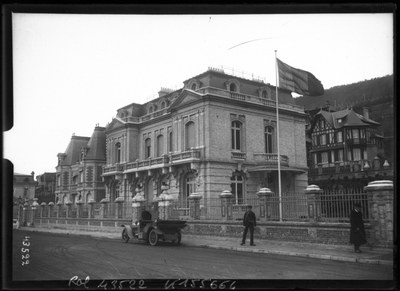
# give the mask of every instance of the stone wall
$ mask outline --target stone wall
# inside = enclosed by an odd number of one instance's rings
[[[317,223],[301,222],[295,223],[281,222],[267,222],[265,223],[259,223],[255,229],[255,240],[261,239],[283,241],[304,242],[337,245],[345,245],[349,244],[349,230],[350,228],[348,223]],[[63,229],[79,231],[96,231],[103,232],[118,233],[122,231],[121,225],[130,223],[130,220],[97,219],[50,218],[35,218],[34,223],[35,227],[43,227]],[[182,231],[183,234],[237,237],[239,242],[244,228],[240,222],[202,221],[198,221],[190,220]],[[366,224],[367,240],[369,240],[371,230],[369,224]]]

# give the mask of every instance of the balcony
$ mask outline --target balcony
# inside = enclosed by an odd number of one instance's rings
[[[162,168],[168,166],[168,162],[169,162],[168,156],[161,156],[163,157],[150,158],[146,160],[137,161],[128,163],[126,165],[124,173],[136,172],[142,170],[147,170],[151,169]]]
[[[103,176],[119,174],[123,174],[122,173],[124,170],[124,164],[117,164],[109,166],[104,166],[103,169]]]
[[[197,92],[204,95],[209,94],[237,100],[260,104],[275,108],[276,104],[275,100],[270,99],[260,98],[259,96],[255,96],[234,92],[213,87],[203,87],[205,88],[200,88]],[[304,107],[292,104],[279,104],[279,108],[304,113]]]
[[[309,173],[310,176],[331,175],[335,174],[338,175],[342,174],[361,173],[369,174],[373,176],[378,173],[387,171],[389,172],[393,170],[392,165],[386,164],[382,161],[378,159],[368,160],[352,161],[329,163],[323,164],[319,164],[310,168]]]
[[[231,153],[231,157],[232,159],[241,160],[245,160],[246,158],[246,153],[242,152],[240,152],[232,151]]]
[[[199,161],[200,159],[200,149],[192,149],[190,150],[178,153],[170,154],[169,157],[169,161],[171,165],[175,164],[179,164],[183,163]]]
[[[269,165],[277,165],[278,163],[278,155],[274,153],[254,153],[253,155],[255,162],[259,163],[263,163],[264,162]],[[289,166],[289,158],[285,155],[280,155],[280,164],[283,166]]]

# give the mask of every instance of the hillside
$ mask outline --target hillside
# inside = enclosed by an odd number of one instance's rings
[[[380,129],[383,133],[385,137],[385,151],[390,157],[393,150],[393,143],[395,123],[394,116],[393,97],[394,87],[393,75],[391,75],[346,85],[336,86],[325,90],[325,94],[318,97],[303,96],[295,99],[296,104],[304,106],[305,110],[309,110],[324,107],[329,103],[331,109],[340,110],[352,107],[357,113],[362,114],[362,107],[368,107],[369,113],[371,119],[380,123],[381,127]]]
[[[352,107],[359,102],[370,101],[372,102],[377,99],[393,98],[393,75],[391,75],[369,80],[361,81],[360,82],[346,85],[336,86],[325,90],[325,94],[317,97],[302,96],[295,99],[296,104],[304,106],[306,110],[308,110],[321,107],[326,105],[327,101],[329,101],[330,105],[340,108]]]

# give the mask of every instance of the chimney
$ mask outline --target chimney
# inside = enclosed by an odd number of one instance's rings
[[[166,95],[174,91],[171,89],[162,87],[160,91],[158,93],[159,97],[165,96]]]
[[[364,107],[362,108],[363,112],[363,116],[368,119],[369,119],[369,111],[368,107]]]

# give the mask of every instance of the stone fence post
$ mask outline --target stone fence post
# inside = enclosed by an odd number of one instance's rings
[[[43,201],[40,205],[41,209],[40,207],[40,218],[43,218],[44,216],[44,211],[46,207],[46,203],[44,202]]]
[[[82,218],[83,214],[83,201],[81,200],[79,200],[76,202],[77,208],[76,218]]]
[[[32,204],[32,208],[31,206],[32,211],[31,224],[29,225],[34,225],[34,219],[36,215],[37,207],[38,209],[39,205],[37,201],[38,201],[38,198],[34,198],[33,200],[34,200]]]
[[[259,215],[260,219],[260,221],[267,221],[270,217],[271,219],[272,212],[272,208],[270,199],[271,197],[274,193],[268,188],[261,188],[257,194],[259,198],[260,211]]]
[[[56,217],[59,218],[60,218],[61,208],[63,204],[61,201],[58,201],[57,204],[57,210]]]
[[[116,208],[117,208],[115,212],[115,217],[116,219],[121,218],[122,218],[123,214],[122,211],[124,199],[123,197],[117,197],[114,201],[116,204]]]
[[[100,201],[101,205],[100,214],[101,218],[107,218],[108,216],[109,209],[108,208],[108,203],[110,202],[109,198],[104,198]]]
[[[67,208],[66,211],[66,218],[71,218],[72,216],[72,202],[70,201],[68,201],[65,203]]]
[[[140,222],[142,213],[144,202],[145,204],[145,200],[144,196],[140,195],[137,194],[133,199],[132,202],[132,223],[135,224]]]
[[[229,190],[225,190],[219,194],[221,201],[221,212],[222,220],[226,221],[227,220],[231,220],[233,219],[232,210],[232,199],[233,195]]]
[[[53,210],[54,204],[54,202],[49,202],[48,205],[48,218],[52,217]]]
[[[188,198],[189,200],[190,216],[191,218],[196,220],[200,219],[200,201],[202,197],[200,194],[196,193],[191,193]]]
[[[307,199],[308,217],[310,221],[314,221],[315,222],[320,220],[321,214],[321,210],[320,195],[323,191],[316,185],[310,185],[306,188],[305,192]]]
[[[380,181],[374,181],[369,183],[364,189],[367,193],[368,199],[370,224],[372,228],[372,232],[371,243],[378,246],[389,247],[393,247],[393,182],[389,180],[382,180]]]
[[[96,203],[94,199],[91,199],[87,202],[89,206],[88,207],[88,218],[90,219],[94,218],[94,204]]]

